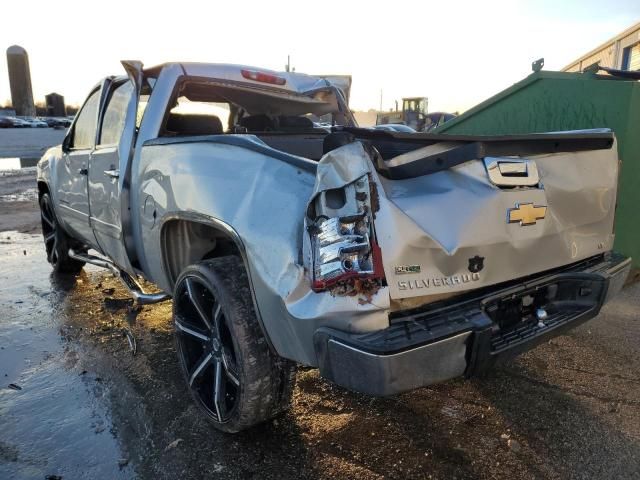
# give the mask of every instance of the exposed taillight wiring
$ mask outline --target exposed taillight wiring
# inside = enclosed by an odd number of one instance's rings
[[[350,184],[340,191],[318,196],[314,210],[317,214],[314,223],[307,228],[311,242],[312,268],[312,289],[317,292],[328,291],[337,295],[355,295],[363,293],[369,298],[384,282],[381,251],[375,237],[374,213],[371,207],[372,203],[377,207],[378,199],[371,200],[372,195],[377,195],[376,189],[371,187],[371,181],[367,175]]]

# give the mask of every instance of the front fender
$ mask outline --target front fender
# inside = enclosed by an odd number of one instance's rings
[[[46,151],[38,162],[36,168],[36,176],[38,185],[45,184],[50,195],[53,201],[54,210],[59,221],[62,221],[59,213],[58,198],[58,193],[59,183],[57,180],[57,173],[60,169],[56,168],[58,163],[63,161],[62,156],[62,151],[61,146],[56,146],[50,148]]]
[[[61,157],[61,150],[60,146],[49,148],[43,155],[38,162],[36,166],[36,171],[37,181],[47,184],[50,188],[51,182],[51,171],[57,159]]]

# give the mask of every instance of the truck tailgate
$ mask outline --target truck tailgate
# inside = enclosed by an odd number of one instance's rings
[[[610,251],[612,247],[618,171],[617,147],[612,132],[602,130],[505,137],[459,137],[416,134],[383,136],[361,131],[335,134],[349,141],[325,154],[318,164],[313,194],[308,206],[303,247],[307,270],[312,273],[315,291],[329,288],[334,295],[365,292],[365,303],[379,287],[385,287],[394,309],[406,309],[469,290],[515,280],[563,266]],[[330,288],[353,277],[370,281],[374,284],[347,282],[347,289]]]
[[[383,257],[383,264],[391,299],[402,299],[457,292],[504,282],[571,263],[611,250],[614,238],[613,230],[618,170],[617,148],[614,142],[612,148],[543,154],[524,157],[501,157],[469,160],[447,169],[424,175],[396,180],[380,176],[380,208],[376,215],[376,230]],[[537,181],[529,185],[516,185],[529,182],[522,169],[537,170]],[[490,178],[491,169],[497,166],[501,169],[498,180]]]

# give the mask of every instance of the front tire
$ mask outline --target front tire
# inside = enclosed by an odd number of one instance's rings
[[[74,274],[79,273],[85,263],[68,257],[68,252],[74,241],[64,232],[59,223],[55,214],[52,200],[49,193],[42,193],[39,203],[40,207],[42,229],[47,257],[47,261],[51,264],[55,273]]]
[[[254,311],[248,279],[242,261],[237,256],[227,256],[197,263],[186,268],[176,282],[173,299],[173,315],[178,355],[187,384],[196,403],[217,429],[231,433],[243,430],[270,419],[289,408],[295,377],[295,365],[272,352],[264,335]]]

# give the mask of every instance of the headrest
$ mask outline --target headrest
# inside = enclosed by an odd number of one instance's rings
[[[212,115],[192,114],[183,114],[171,113],[168,118],[166,130],[182,136],[197,135],[214,135],[223,133],[223,127],[220,118]]]
[[[355,141],[355,137],[352,133],[339,131],[337,132],[333,132],[325,136],[323,143],[323,155],[335,149],[347,144],[351,143]]]
[[[239,121],[239,125],[246,128],[250,132],[261,132],[272,131],[276,129],[274,123],[268,115],[262,114],[259,114],[241,118]]]
[[[279,123],[280,127],[285,128],[308,129],[313,129],[314,125],[311,119],[301,116],[279,116]]]

